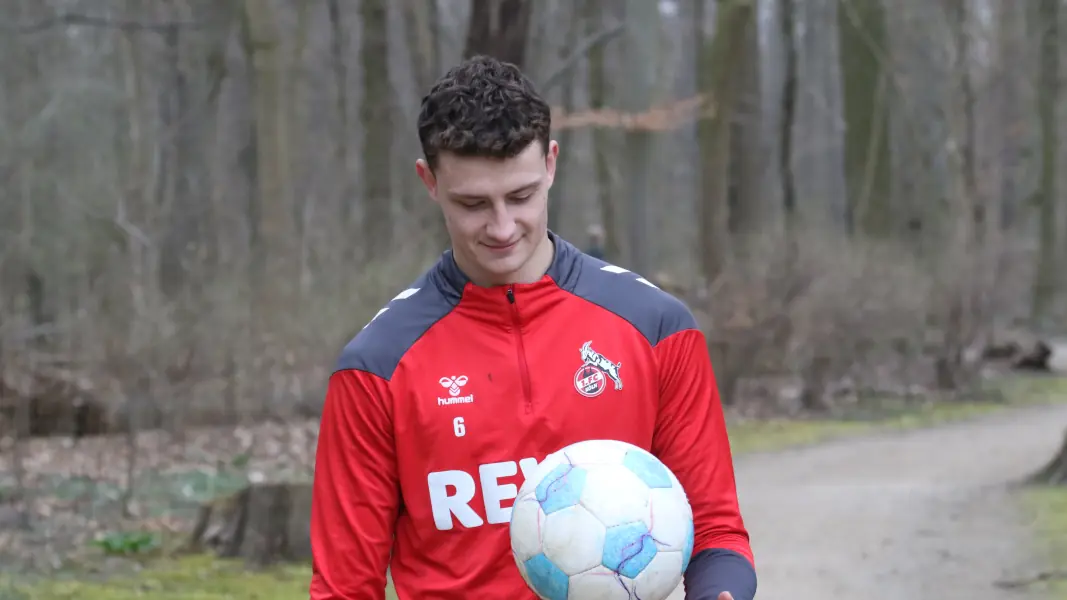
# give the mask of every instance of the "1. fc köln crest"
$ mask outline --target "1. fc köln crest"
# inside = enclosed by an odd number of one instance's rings
[[[574,375],[574,385],[579,394],[590,398],[598,396],[607,388],[609,380],[613,383],[615,390],[622,390],[623,384],[620,376],[621,362],[615,363],[591,347],[591,341],[586,341],[579,350],[583,364]]]

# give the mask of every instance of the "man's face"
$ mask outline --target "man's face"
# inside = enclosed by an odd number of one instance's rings
[[[554,179],[558,146],[553,140],[545,154],[539,142],[534,141],[521,153],[510,159],[465,157],[444,153],[439,156],[437,167],[431,172],[424,160],[417,161],[417,172],[432,197],[441,208],[455,254],[465,269],[477,271],[467,275],[475,279],[484,279],[486,284],[510,283],[542,243],[546,243],[548,194]]]

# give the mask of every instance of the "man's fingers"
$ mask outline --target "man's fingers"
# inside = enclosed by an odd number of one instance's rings
[[[723,592],[718,596],[718,600],[733,600],[733,599],[732,595],[728,592]]]

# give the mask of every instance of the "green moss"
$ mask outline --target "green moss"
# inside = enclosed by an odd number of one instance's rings
[[[1025,506],[1032,519],[1032,527],[1037,536],[1039,544],[1048,564],[1047,571],[1059,575],[1046,583],[1040,584],[1048,593],[1049,600],[1067,600],[1067,485],[1057,487],[1038,487],[1028,489],[1023,497]]]

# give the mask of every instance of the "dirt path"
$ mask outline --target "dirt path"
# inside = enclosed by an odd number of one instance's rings
[[[1067,406],[1032,408],[935,429],[838,442],[808,449],[738,457],[737,475],[744,517],[752,535],[760,582],[757,597],[761,600],[824,600],[840,598],[863,600],[937,599],[942,600],[1028,599],[1037,597],[992,586],[997,579],[1021,577],[1040,569],[1030,561],[1030,538],[1006,484],[1034,470],[1053,455],[1067,426]]]

